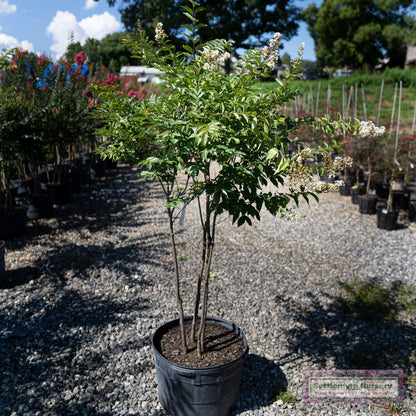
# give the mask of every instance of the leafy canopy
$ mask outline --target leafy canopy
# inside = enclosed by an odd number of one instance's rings
[[[293,0],[277,0],[272,1],[254,0],[237,1],[233,0],[201,0],[200,5],[204,8],[200,10],[199,19],[209,24],[198,33],[203,41],[211,40],[217,38],[222,38],[234,41],[234,47],[252,47],[263,39],[262,35],[280,30],[288,39],[297,33],[298,26],[299,10],[294,4]],[[122,21],[127,30],[134,31],[139,18],[143,27],[148,33],[154,33],[157,22],[162,21],[169,30],[168,34],[175,45],[181,44],[183,39],[180,26],[189,23],[179,7],[187,2],[183,1],[173,0],[123,0],[120,10]],[[111,7],[116,4],[116,0],[106,0]]]
[[[293,86],[293,80],[300,77],[301,58],[292,61],[292,70],[284,81],[276,81],[276,88],[266,93],[260,93],[254,88],[259,76],[268,76],[276,64],[281,34],[277,33],[264,48],[249,51],[235,66],[234,72],[230,76],[223,69],[233,45],[229,40],[213,40],[202,44],[196,32],[204,26],[193,16],[196,11],[184,6],[186,16],[191,22],[184,26],[187,43],[178,51],[171,43],[160,23],[156,29],[156,40],[149,39],[140,24],[137,35],[130,37],[129,43],[137,52],[136,58],[144,60],[147,65],[163,71],[166,88],[165,94],[154,95],[140,102],[134,101],[110,89],[100,90],[100,103],[96,116],[105,123],[100,133],[111,138],[100,150],[104,156],[116,159],[123,158],[145,169],[144,175],[159,179],[168,197],[167,206],[171,208],[205,194],[212,212],[228,212],[238,224],[251,223],[251,218],[260,218],[260,211],[264,205],[273,215],[283,212],[291,200],[297,203],[300,195],[307,199],[323,190],[301,180],[287,192],[276,191],[295,170],[287,170],[292,161],[288,151],[288,133],[313,119],[292,119],[283,112],[283,107],[299,93]],[[328,129],[335,128],[329,121],[318,120],[319,126]],[[178,175],[186,174],[185,186],[177,186]],[[265,185],[275,185],[275,191],[265,191]],[[301,174],[312,178],[312,171],[305,171]]]
[[[321,67],[328,66],[335,68],[346,66],[354,68],[364,68],[373,69],[385,55],[390,59],[389,66],[403,66],[406,53],[406,38],[410,22],[407,15],[415,6],[414,0],[324,0],[320,7],[313,3],[303,11],[302,16],[307,23],[309,31],[315,42],[316,56]]]

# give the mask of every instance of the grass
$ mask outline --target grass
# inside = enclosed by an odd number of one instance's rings
[[[371,281],[355,279],[350,283],[340,283],[344,293],[336,300],[345,313],[349,313],[355,315],[361,319],[367,321],[374,321],[386,319],[394,323],[398,323],[400,319],[400,314],[413,315],[416,313],[416,289],[411,286],[403,284],[395,284],[387,286],[378,281]]]
[[[281,400],[286,404],[293,404],[297,402],[297,400],[295,396],[286,390],[288,389],[279,383],[275,388],[274,393],[276,400]]]
[[[84,255],[80,255],[76,260],[66,262],[62,265],[66,268],[71,269],[84,269],[94,264],[97,260],[96,256],[92,256],[85,254]]]
[[[364,112],[370,120],[377,121],[381,85],[384,78],[384,83],[380,116],[380,125],[389,126],[392,114],[395,87],[396,83],[403,82],[400,126],[400,135],[405,136],[411,133],[415,105],[416,75],[415,71],[397,70],[390,70],[380,74],[369,74],[363,73],[344,78],[333,78],[326,80],[304,81],[297,81],[296,86],[301,92],[299,99],[299,104],[305,112],[321,114],[327,111],[327,105],[328,87],[331,86],[331,99],[330,112],[335,113],[342,112],[343,84],[345,88],[347,102],[352,87],[357,88],[357,117],[364,120]],[[258,90],[265,92],[276,87],[276,82],[264,82],[257,85]],[[393,132],[397,124],[399,93],[398,87],[393,127]],[[348,116],[353,116],[352,103],[355,97],[355,90],[351,97]],[[365,100],[365,112],[363,102],[361,85],[363,85]]]

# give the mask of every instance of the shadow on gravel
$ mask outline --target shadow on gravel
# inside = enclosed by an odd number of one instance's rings
[[[249,354],[244,364],[243,372],[239,396],[237,404],[231,413],[232,416],[237,416],[245,411],[258,409],[270,405],[276,401],[275,393],[277,386],[286,389],[288,384],[285,375],[282,371],[279,366],[272,361],[260,356],[253,354]]]
[[[282,358],[282,362],[290,362],[299,357],[308,357],[311,362],[317,364],[323,369],[393,369],[402,368],[407,374],[416,372],[416,325],[409,319],[398,319],[394,321],[390,320],[391,315],[396,313],[394,304],[388,305],[384,311],[372,316],[372,319],[366,319],[353,311],[347,311],[340,300],[324,293],[319,297],[309,292],[309,307],[301,309],[289,300],[276,297],[276,302],[284,305],[288,313],[300,324],[286,330],[288,342],[292,345],[293,353]]]
[[[110,297],[104,298],[68,289],[63,291],[57,286],[53,304],[41,297],[20,306],[18,310],[11,311],[0,308],[0,360],[2,367],[0,375],[0,409],[6,412],[23,414],[25,406],[29,402],[31,411],[38,409],[42,415],[83,415],[81,411],[90,411],[89,404],[93,397],[95,403],[105,403],[114,387],[111,383],[111,371],[107,363],[117,361],[116,357],[126,351],[136,351],[151,342],[147,337],[139,337],[132,331],[122,335],[123,342],[117,342],[117,333],[113,334],[114,338],[109,337],[106,342],[96,342],[97,335],[114,323],[127,325],[134,324],[131,312],[140,313],[148,308],[147,301],[139,297],[126,301],[114,301]],[[151,370],[149,364],[132,362],[124,366],[122,371],[132,374]],[[76,394],[78,386],[84,386],[81,396]],[[94,415],[102,415],[110,413],[100,413],[94,404]]]
[[[64,281],[66,272],[81,276],[91,267],[110,267],[115,266],[120,270],[130,273],[138,262],[158,267],[167,267],[157,258],[163,258],[169,255],[168,239],[163,231],[155,232],[151,235],[140,235],[130,244],[118,244],[130,236],[133,230],[139,229],[141,225],[152,223],[155,230],[163,230],[166,221],[143,207],[143,202],[161,197],[155,187],[149,186],[149,182],[139,178],[139,172],[126,167],[120,167],[109,177],[96,180],[91,184],[83,186],[80,193],[74,194],[71,203],[56,207],[53,218],[28,221],[26,234],[16,239],[7,242],[7,251],[24,250],[27,244],[44,244],[46,238],[50,249],[47,254],[35,261],[37,266],[25,267],[8,270],[5,282],[1,284],[0,290],[23,285],[45,274],[54,274]],[[102,230],[110,236],[114,228],[115,243],[99,241],[93,234]],[[64,245],[49,244],[58,235],[65,234],[69,237]]]
[[[6,276],[4,280],[0,282],[0,289],[9,289],[26,284],[32,280],[39,278],[40,274],[39,268],[28,266],[13,270],[6,270]]]

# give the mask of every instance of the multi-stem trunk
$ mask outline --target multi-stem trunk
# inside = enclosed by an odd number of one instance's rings
[[[194,311],[192,324],[191,331],[191,339],[194,343],[196,340],[196,327],[198,319],[199,306],[200,302],[200,298],[202,282],[204,274],[206,257],[207,245],[207,234],[205,226],[203,232],[202,252],[201,261],[201,265],[200,272],[198,276],[197,285],[195,296]]]
[[[393,185],[394,175],[392,175],[390,179],[389,188],[388,198],[387,203],[387,209],[389,212],[393,211]]]
[[[208,240],[206,261],[203,281],[204,285],[202,303],[200,323],[197,340],[197,353],[200,358],[205,351],[205,342],[206,322],[207,312],[209,283],[210,267],[212,259],[214,244],[214,239],[210,237]]]
[[[183,307],[183,303],[180,292],[180,284],[178,263],[176,246],[174,229],[173,222],[173,212],[171,208],[168,208],[169,226],[171,245],[172,252],[174,264],[175,280],[175,293],[178,310],[179,316],[181,336],[182,348],[183,355],[188,353],[188,351],[185,331],[184,318]]]
[[[370,184],[372,176],[372,169],[371,165],[369,165],[369,169],[367,181],[366,191],[366,195],[368,198],[370,188]]]
[[[201,286],[203,282],[203,291],[200,322],[197,338],[197,354],[201,357],[204,352],[205,346],[205,339],[206,323],[208,299],[209,279],[215,239],[215,231],[217,211],[211,212],[209,196],[206,200],[206,207],[204,229],[206,236],[205,246],[206,252],[204,258],[204,262],[201,270],[202,282],[201,280]]]

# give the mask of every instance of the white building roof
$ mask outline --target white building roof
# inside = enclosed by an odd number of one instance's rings
[[[146,76],[155,76],[163,74],[163,72],[157,69],[144,66],[123,66],[120,71],[120,76],[140,76],[144,74]]]

